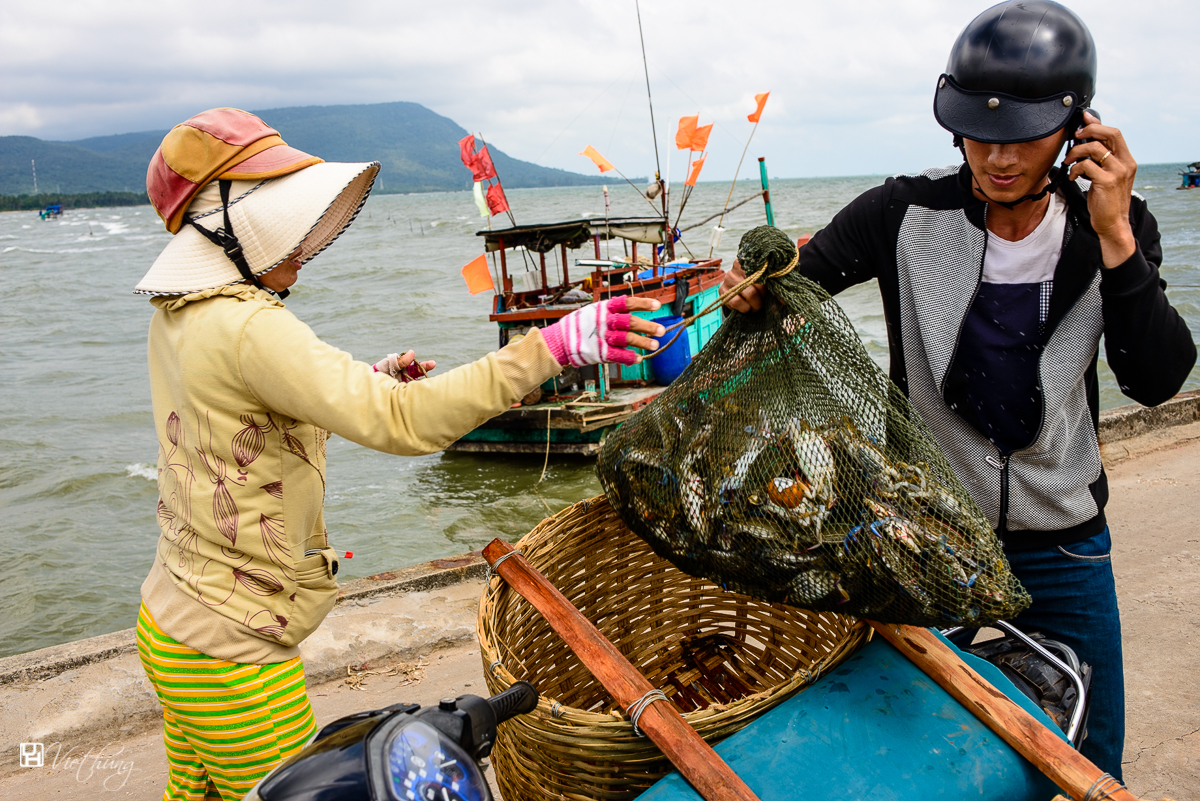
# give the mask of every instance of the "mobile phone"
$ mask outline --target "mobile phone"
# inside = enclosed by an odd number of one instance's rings
[[[1084,118],[1084,114],[1089,114],[1095,118],[1097,122],[1101,122],[1101,116],[1097,111],[1091,108],[1086,108],[1081,110],[1072,119],[1072,135],[1070,147],[1074,147],[1078,145],[1091,142],[1096,140],[1088,138],[1078,139],[1074,138],[1074,133],[1085,125]]]

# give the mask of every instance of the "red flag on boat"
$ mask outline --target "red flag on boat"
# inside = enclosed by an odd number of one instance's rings
[[[470,134],[459,140],[460,150],[460,157],[464,166],[474,171],[475,155],[475,151],[474,136]]]
[[[747,116],[749,121],[755,123],[759,122],[760,117],[770,92],[755,95],[756,105],[757,103],[756,111]]]
[[[696,152],[702,152],[706,150],[709,137],[713,124],[709,124],[697,128],[694,132],[690,144],[690,150]]]
[[[494,216],[509,211],[509,206],[501,186],[498,182],[488,187],[486,195],[487,204],[491,213]]]
[[[460,156],[463,164],[472,171],[474,181],[478,182],[497,177],[491,158],[486,145],[475,152],[475,143],[473,135],[469,135],[459,140],[460,150]]]
[[[679,121],[675,142],[678,149],[683,150],[696,149],[692,147],[693,139],[697,129],[698,121],[698,115],[687,117],[682,117]]]
[[[593,148],[590,144],[579,154],[586,156],[593,161],[602,173],[615,169],[615,167]]]
[[[688,177],[685,182],[685,185],[694,187],[705,161],[705,158],[700,158],[693,163]]]
[[[461,273],[467,284],[470,294],[476,294],[489,290],[494,290],[494,285],[485,255],[480,255],[462,268]]]
[[[473,177],[475,181],[481,181],[497,178],[497,174],[490,156],[487,146],[485,145],[475,154],[476,158],[475,166],[473,169]]]

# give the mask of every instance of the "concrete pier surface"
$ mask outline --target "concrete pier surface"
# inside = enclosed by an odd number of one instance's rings
[[[1127,697],[1126,784],[1143,798],[1200,799],[1200,579],[1200,395],[1189,393],[1152,411],[1128,407],[1106,413],[1100,429],[1111,491],[1108,515],[1114,542],[1113,563],[1122,613]],[[161,799],[167,769],[158,707],[138,661],[131,630],[0,659],[0,799]],[[478,556],[468,555],[354,581],[344,587],[337,607],[302,648],[313,705],[320,725],[349,713],[401,701],[430,704],[447,695],[487,692],[474,627],[484,568]],[[21,743],[42,743],[45,755],[42,767],[20,767]]]

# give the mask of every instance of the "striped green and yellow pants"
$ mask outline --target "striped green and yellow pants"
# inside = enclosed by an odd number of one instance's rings
[[[232,801],[242,798],[268,771],[300,749],[316,731],[316,721],[305,690],[304,670],[299,657],[280,663],[264,665],[240,664],[209,657],[172,639],[158,627],[143,604],[137,622],[137,645],[142,664],[163,708],[165,744],[170,773],[163,801]]]

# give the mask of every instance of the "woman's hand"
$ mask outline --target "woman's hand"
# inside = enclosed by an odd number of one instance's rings
[[[1137,246],[1129,219],[1129,209],[1137,165],[1119,129],[1101,124],[1094,116],[1085,113],[1085,126],[1076,132],[1076,138],[1088,138],[1096,140],[1075,146],[1067,153],[1066,161],[1071,164],[1069,178],[1073,180],[1081,175],[1093,182],[1087,196],[1092,228],[1100,239],[1103,263],[1106,268],[1117,267],[1133,255]]]
[[[727,304],[728,307],[740,312],[760,311],[769,297],[764,284],[754,284],[741,291],[738,295],[731,298]],[[721,295],[730,292],[739,284],[745,280],[746,276],[739,261],[735,258],[732,268],[727,272],[720,288]]]
[[[580,366],[611,362],[629,365],[639,363],[643,357],[627,348],[634,347],[652,351],[658,349],[658,341],[642,335],[662,336],[665,332],[663,325],[628,314],[634,311],[654,311],[662,307],[658,300],[621,296],[610,300],[590,304],[574,311],[541,331],[548,347],[560,365]]]
[[[404,383],[421,378],[436,367],[436,361],[432,360],[417,363],[414,351],[410,350],[402,355],[394,353],[374,365],[375,372],[384,372],[397,380]]]

